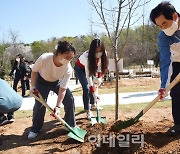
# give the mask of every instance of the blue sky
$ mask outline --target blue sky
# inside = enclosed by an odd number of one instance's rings
[[[92,18],[91,14],[95,14],[92,11],[92,7],[88,4],[87,0],[1,0],[0,9],[0,20],[1,18],[0,27],[0,42],[5,41],[10,41],[9,34],[10,28],[14,32],[18,34],[18,40],[25,43],[30,43],[34,41],[43,40],[47,40],[48,38],[55,37],[59,38],[63,36],[76,36],[89,34],[91,30],[90,21],[88,21]],[[147,19],[151,10],[151,9],[155,7],[162,0],[151,0],[150,4],[144,9],[148,10],[146,12]],[[177,11],[180,12],[180,6],[177,0],[171,0],[171,3],[175,6]],[[97,27],[93,27],[93,31],[102,31]],[[93,15],[93,19],[98,17]]]

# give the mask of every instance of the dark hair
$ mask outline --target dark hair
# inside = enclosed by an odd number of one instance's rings
[[[72,52],[75,54],[76,53],[75,49],[71,44],[66,41],[59,41],[56,49],[54,53],[56,56],[58,53],[62,54]]]
[[[97,71],[98,67],[96,63],[96,50],[99,46],[101,48],[101,52],[103,52],[102,56],[101,57],[101,70],[102,74],[106,74],[108,62],[107,55],[105,51],[105,47],[103,43],[103,41],[102,43],[99,39],[95,39],[91,42],[88,55],[88,62],[89,76],[95,75]]]
[[[24,57],[21,55],[23,54],[20,54],[16,55],[16,59],[18,56],[20,59],[20,63],[24,62]]]
[[[180,14],[178,13],[177,12],[172,4],[167,1],[163,1],[165,2],[162,2],[151,11],[150,16],[150,20],[155,24],[156,24],[155,19],[161,15],[164,15],[165,18],[169,20],[173,20],[173,14],[176,12],[180,18]]]

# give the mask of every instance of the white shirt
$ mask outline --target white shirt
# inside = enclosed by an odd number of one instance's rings
[[[72,68],[70,63],[59,67],[55,66],[54,62],[53,61],[53,53],[44,53],[39,57],[33,66],[32,69],[33,72],[39,72],[42,78],[47,81],[52,82],[59,80],[60,80],[60,87],[66,89],[69,81],[70,80],[70,76],[72,72]]]
[[[174,43],[170,46],[171,56],[171,61],[174,62],[180,62],[180,42],[176,43]]]
[[[89,72],[88,61],[88,51],[86,51],[78,58],[81,64],[84,65],[85,69],[86,76],[88,83],[89,87],[93,86],[92,76],[89,76]],[[101,72],[101,59],[100,57],[97,65],[98,67],[97,72]]]

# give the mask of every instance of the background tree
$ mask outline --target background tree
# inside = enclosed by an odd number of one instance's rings
[[[35,60],[41,55],[46,52],[51,52],[49,50],[48,43],[44,41],[36,41],[32,43],[31,46],[33,55]]]

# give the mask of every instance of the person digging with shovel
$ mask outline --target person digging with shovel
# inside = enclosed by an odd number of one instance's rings
[[[83,91],[83,95],[84,111],[86,112],[87,118],[89,121],[93,115],[91,111],[90,110],[90,106],[89,106],[91,103],[91,109],[94,110],[96,109],[95,103],[96,105],[95,99],[96,101],[97,97],[95,93],[95,89],[93,85],[93,77],[97,77],[98,85],[101,85],[102,81],[102,75],[105,75],[107,70],[108,61],[107,56],[107,54],[105,50],[105,47],[102,41],[98,39],[95,39],[91,42],[89,50],[84,52],[77,60],[74,68],[76,76],[79,80],[79,81],[82,86]]]
[[[150,14],[150,20],[161,29],[158,40],[158,44],[160,56],[160,66],[161,82],[161,86],[159,90],[159,95],[162,100],[165,96],[165,88],[167,87],[168,83],[173,81],[175,77],[179,74],[180,70],[180,20],[180,15],[176,10],[173,5],[168,2],[164,1],[165,2],[162,2],[153,9]],[[170,95],[172,99],[172,114],[174,121],[174,126],[167,131],[172,135],[175,135],[180,134],[180,83],[179,83],[171,89]]]
[[[68,124],[68,125],[73,128],[78,127],[76,126],[74,110],[75,109],[73,96],[71,92],[67,86],[70,79],[70,75],[72,74],[72,68],[70,62],[74,56],[75,54],[75,49],[72,45],[65,41],[61,42],[60,40],[54,52],[55,53],[45,53],[39,57],[35,63],[32,68],[31,79],[31,87],[30,92],[34,94],[38,93],[39,92],[42,96],[44,100],[47,100],[48,95],[50,91],[50,90],[54,92],[58,95],[57,103],[55,107],[54,108],[54,115],[58,115],[60,111],[60,107],[63,102],[65,113],[64,119]],[[32,121],[33,123],[30,131],[28,135],[28,139],[32,139],[36,138],[39,132],[43,126],[45,113],[46,109],[43,105],[36,100],[35,103],[33,110],[33,117]]]

